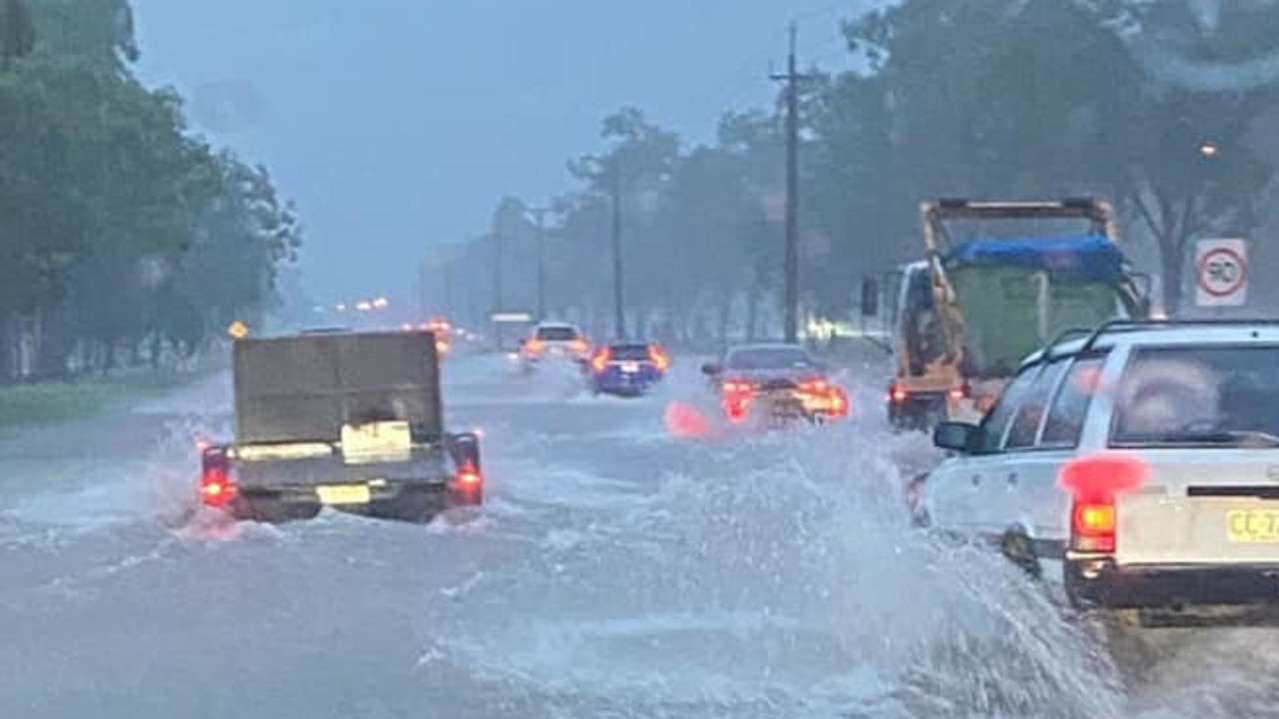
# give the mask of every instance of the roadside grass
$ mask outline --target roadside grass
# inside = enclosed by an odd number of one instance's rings
[[[0,387],[0,429],[50,425],[99,415],[125,402],[143,400],[163,395],[208,374],[209,368],[195,370],[161,369],[133,369],[121,371],[106,377],[81,377],[69,382],[50,382]]]

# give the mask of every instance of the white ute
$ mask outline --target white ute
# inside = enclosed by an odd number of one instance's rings
[[[1021,567],[1060,586],[1073,606],[1110,612],[1123,611],[1144,624],[1193,623],[1229,616],[1238,623],[1271,623],[1279,606],[1279,323],[1237,321],[1135,322],[1112,322],[1091,333],[1073,333],[1024,361],[1017,376],[979,425],[947,422],[935,428],[934,444],[953,453],[932,472],[913,481],[908,493],[916,523],[950,534],[990,540]]]

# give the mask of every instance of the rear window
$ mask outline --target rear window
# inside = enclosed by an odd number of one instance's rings
[[[1279,443],[1279,346],[1217,346],[1188,348],[1146,348],[1135,351],[1114,394],[1115,416],[1111,430],[1111,444],[1121,446],[1167,446],[1228,447],[1259,443],[1267,447]]]
[[[537,339],[544,341],[571,341],[578,338],[578,333],[574,328],[566,327],[542,327],[537,330]]]
[[[815,367],[815,363],[810,355],[803,348],[778,347],[774,348],[756,348],[739,350],[731,353],[727,359],[727,366],[732,369],[747,370],[780,369],[799,369]]]
[[[646,361],[650,359],[649,354],[649,349],[647,345],[614,345],[610,347],[610,354],[614,359],[626,361]]]

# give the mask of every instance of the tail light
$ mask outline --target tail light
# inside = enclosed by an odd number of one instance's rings
[[[849,403],[847,395],[841,388],[835,387],[830,391],[830,405],[832,413],[838,416],[846,416],[849,410]]]
[[[589,344],[584,338],[579,338],[572,341],[571,346],[576,353],[583,354],[589,351]]]
[[[1141,458],[1116,452],[1105,452],[1075,459],[1063,468],[1057,483],[1072,494],[1071,523],[1071,549],[1082,552],[1113,553],[1117,545],[1117,514],[1116,497],[1123,493],[1136,490],[1148,479],[1150,469]]]
[[[603,372],[606,368],[611,359],[611,347],[605,346],[596,354],[591,363],[593,369],[597,372]]]
[[[658,371],[664,372],[669,368],[670,364],[669,358],[660,346],[655,344],[649,346],[649,355],[650,359]]]
[[[816,378],[803,381],[800,384],[800,391],[809,394],[824,394],[830,392],[832,388],[829,382],[823,378]]]
[[[737,380],[725,380],[721,385],[721,391],[726,395],[752,395],[754,391],[754,385],[747,381]]]
[[[437,340],[436,345],[436,350],[438,354],[443,354],[447,353],[450,347],[449,342],[441,340]]]
[[[972,388],[971,383],[966,380],[958,387],[952,388],[949,394],[951,399],[956,400],[968,399],[972,397]]]
[[[894,383],[889,389],[889,399],[894,403],[901,403],[906,401],[908,397],[908,394],[904,388]]]
[[[472,461],[468,460],[461,464],[457,471],[454,480],[455,485],[460,489],[469,490],[477,490],[481,488],[483,484],[483,478],[482,474],[476,465]]]
[[[1113,553],[1116,548],[1117,515],[1115,502],[1113,496],[1088,500],[1076,499],[1072,506],[1072,525],[1071,548],[1077,551],[1088,552]]]
[[[747,416],[754,392],[754,385],[747,381],[730,379],[723,382],[721,388],[723,395],[723,408],[729,420],[735,423],[743,421]]]
[[[202,473],[200,489],[201,500],[205,505],[213,507],[224,507],[234,500],[238,494],[238,488],[231,476],[231,469],[229,460],[223,450],[211,448],[205,450],[202,456]]]
[[[543,349],[543,343],[540,339],[532,338],[524,345],[531,354],[540,354]]]

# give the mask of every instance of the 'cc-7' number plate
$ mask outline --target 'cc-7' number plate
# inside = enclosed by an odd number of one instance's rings
[[[1226,513],[1226,527],[1228,535],[1230,541],[1236,543],[1279,543],[1279,510],[1273,510],[1252,509],[1250,510],[1231,510]]]

